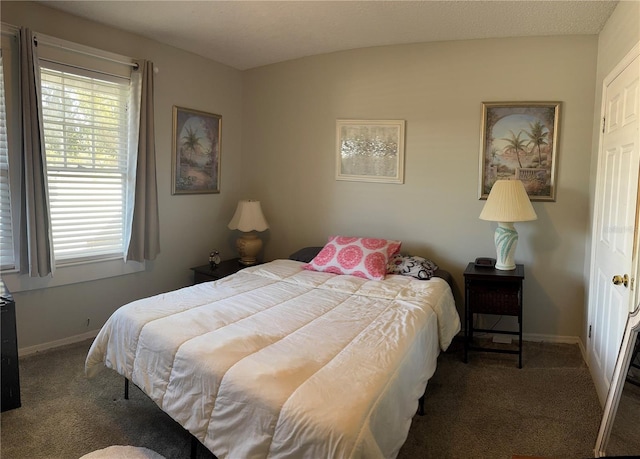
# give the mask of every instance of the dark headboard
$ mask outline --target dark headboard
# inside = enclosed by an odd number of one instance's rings
[[[303,262],[308,263],[318,254],[323,247],[322,246],[318,247],[306,247],[299,250],[290,255],[289,258],[291,260]]]

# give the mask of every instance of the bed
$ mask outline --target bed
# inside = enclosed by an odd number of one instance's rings
[[[107,321],[92,344],[86,360],[86,374],[93,378],[105,365],[132,381],[168,414],[219,458],[303,457],[314,458],[391,458],[398,455],[429,378],[434,374],[438,353],[446,349],[461,326],[449,283],[438,276],[425,281],[402,275],[387,275],[382,281],[304,269],[305,262],[283,259],[247,268],[226,278],[135,301],[119,308]]]

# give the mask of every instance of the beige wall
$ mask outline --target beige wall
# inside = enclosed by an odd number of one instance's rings
[[[402,239],[404,250],[429,257],[454,274],[458,287],[463,285],[462,271],[477,256],[494,256],[493,235],[495,224],[478,220],[484,201],[477,200],[481,111],[482,101],[562,101],[558,160],[557,202],[534,202],[538,221],[515,224],[521,237],[515,260],[526,265],[524,331],[530,335],[577,336],[581,335],[587,285],[583,276],[585,241],[589,227],[589,180],[597,50],[596,36],[574,36],[445,42],[362,49],[300,59],[244,72],[243,150],[247,163],[252,162],[248,183],[253,197],[262,201],[271,229],[266,251],[268,258],[281,257],[304,245],[322,245],[330,234],[360,235]],[[404,185],[335,181],[335,119],[406,119],[406,172]]]
[[[605,25],[598,38],[598,55],[597,78],[599,86],[601,86],[603,80],[606,76],[615,66],[631,49],[636,44],[640,41],[640,3],[636,0],[621,0]],[[600,92],[602,87],[596,88]],[[598,113],[600,108],[598,104]]]
[[[594,111],[593,148],[591,175],[591,189],[593,194],[596,183],[597,162],[601,121],[601,110],[603,83],[604,79],[635,45],[640,42],[640,1],[620,1],[599,35],[598,40],[598,58],[596,78],[596,93]]]
[[[598,56],[595,87],[596,91],[594,109],[593,146],[590,181],[591,195],[595,193],[599,137],[601,126],[601,110],[603,83],[604,79],[635,45],[640,42],[640,1],[620,1],[598,37]]]
[[[594,199],[597,177],[598,154],[601,130],[603,82],[608,75],[636,44],[640,43],[640,1],[620,1],[599,35],[598,40],[598,57],[596,75],[594,109],[593,134],[590,179],[590,208],[593,212],[594,204]],[[586,241],[585,252],[586,250],[585,277],[588,278],[590,272],[591,254],[591,236]],[[586,342],[587,331],[589,326],[587,312],[585,312],[585,318],[583,334],[583,341]],[[591,212],[588,218],[593,219],[593,215]]]
[[[477,256],[494,254],[492,235],[496,225],[477,219],[483,204],[477,197],[481,102],[486,101],[559,100],[562,104],[556,203],[534,202],[538,221],[516,224],[521,237],[516,260],[526,264],[524,329],[530,335],[583,337],[587,282],[585,273],[594,171],[594,107],[598,110],[601,79],[637,38],[638,2],[621,2],[599,39],[591,36],[508,39],[421,44],[356,50],[302,59],[243,72],[149,40],[27,2],[1,2],[2,21],[30,27],[41,32],[121,54],[153,60],[161,71],[156,77],[156,127],[162,254],[141,273],[103,280],[16,294],[20,349],[77,336],[101,325],[119,305],[136,298],[189,284],[189,267],[203,263],[210,248],[220,248],[225,258],[233,256],[232,237],[225,227],[239,197],[260,199],[271,229],[264,234],[267,258],[283,257],[304,245],[321,245],[329,234],[358,234],[403,239],[405,250],[430,257],[454,274],[459,301],[463,267]],[[334,181],[335,120],[339,118],[400,119],[407,120],[405,185],[393,185]],[[172,104],[223,114],[222,193],[217,195],[170,196],[171,114]]]
[[[241,152],[241,115],[242,83],[239,71],[183,51],[53,10],[35,3],[2,1],[1,6],[2,21],[18,26],[27,26],[39,32],[124,55],[152,60],[159,69],[155,79],[156,148],[161,240],[161,253],[153,263],[148,263],[146,272],[101,280],[16,294],[19,345],[21,349],[65,339],[99,328],[116,308],[131,300],[188,285],[192,278],[190,267],[206,263],[210,249],[217,248],[229,259],[234,253],[229,239],[230,231],[225,227],[232,215],[243,183],[238,178],[242,175]],[[171,133],[173,104],[222,115],[222,137],[221,194],[171,196]],[[87,318],[91,319],[90,326],[86,326]]]

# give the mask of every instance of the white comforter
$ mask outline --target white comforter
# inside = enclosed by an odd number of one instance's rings
[[[86,359],[86,373],[92,377],[103,364],[133,381],[166,412],[194,435],[219,458],[305,457],[310,458],[362,458],[395,457],[405,440],[419,399],[435,369],[439,349],[445,350],[461,326],[449,285],[442,279],[422,281],[395,274],[380,282],[301,269],[302,263],[288,260],[278,260],[253,267],[218,281],[206,283],[135,301],[118,309],[105,324],[93,344]]]

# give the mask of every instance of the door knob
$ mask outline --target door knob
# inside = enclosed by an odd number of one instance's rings
[[[614,275],[612,281],[614,285],[619,285],[623,283],[624,287],[628,287],[629,282],[629,278],[627,274],[622,275],[624,276],[616,275]]]

